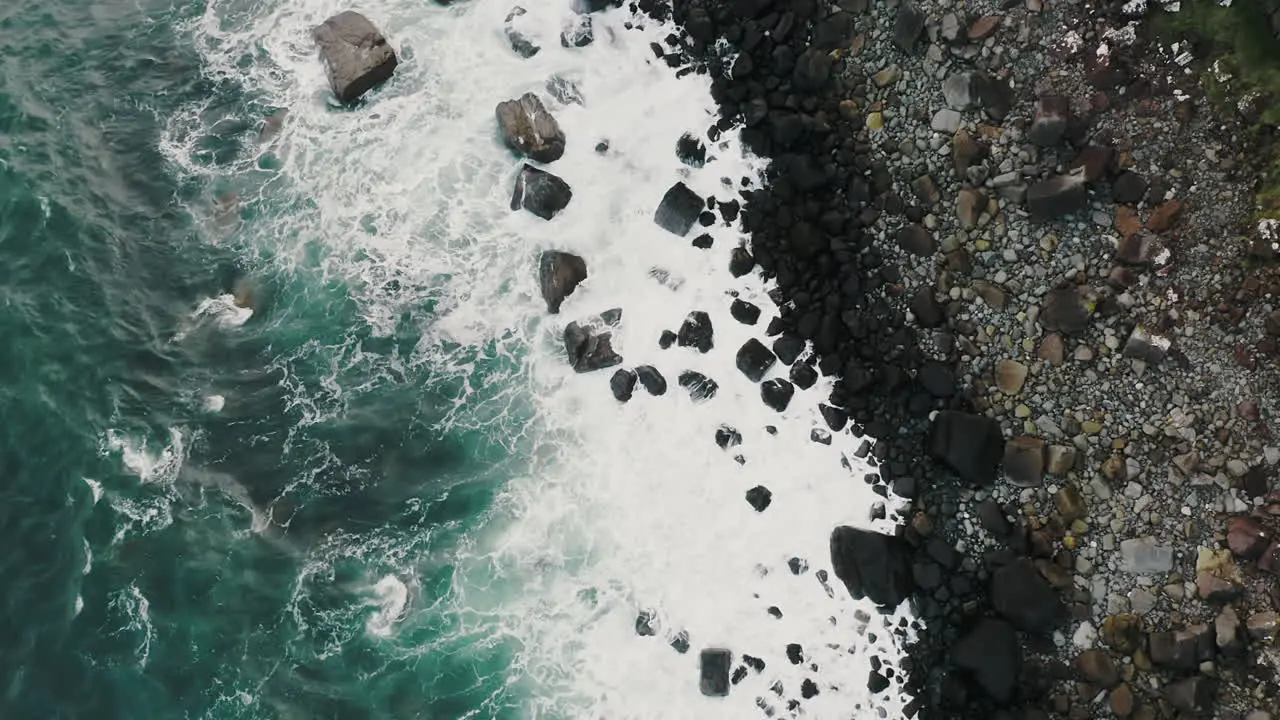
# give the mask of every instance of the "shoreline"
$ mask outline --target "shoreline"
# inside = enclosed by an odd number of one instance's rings
[[[706,2],[675,0],[674,18],[685,31],[683,55],[709,65],[722,121],[745,120],[744,143],[773,162],[766,188],[747,196],[742,212],[755,260],[778,284],[782,316],[769,335],[810,341],[820,372],[841,377],[831,400],[869,438],[884,482],[877,490],[913,500],[914,512],[899,533],[911,550],[915,605],[925,625],[910,653],[914,717],[1218,717],[1265,720],[1275,701],[1278,547],[1277,447],[1266,422],[1280,409],[1280,375],[1273,367],[1280,328],[1280,283],[1272,266],[1276,251],[1253,218],[1257,170],[1247,120],[1212,107],[1188,47],[1151,39],[1149,15],[1124,17],[1119,3],[980,2],[963,9],[939,2],[800,2],[777,14],[766,0],[743,0],[723,9]],[[725,71],[707,48],[718,38],[748,51]]]

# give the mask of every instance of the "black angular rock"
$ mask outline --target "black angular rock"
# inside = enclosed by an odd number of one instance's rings
[[[563,156],[566,138],[558,123],[534,93],[526,93],[517,99],[500,102],[494,110],[500,134],[505,145],[518,154],[542,163],[551,163]]]
[[[678,339],[676,333],[669,330],[663,330],[659,338],[659,345],[661,349],[669,349],[676,341]]]
[[[618,369],[610,379],[610,388],[615,398],[620,402],[626,402],[630,400],[633,394],[637,380],[637,376],[635,372],[624,369]]]
[[[546,251],[541,254],[539,264],[539,276],[541,292],[549,313],[557,314],[563,302],[588,275],[585,260],[579,256],[569,253],[557,251]]]
[[[813,46],[826,51],[847,49],[853,37],[854,29],[854,20],[851,14],[838,11],[813,24],[812,38]]]
[[[1125,171],[1118,176],[1112,185],[1112,195],[1115,202],[1122,204],[1135,204],[1141,201],[1148,191],[1148,181],[1140,174],[1130,171]]]
[[[364,16],[353,11],[344,11],[331,17],[313,30],[313,38],[317,44],[331,89],[342,104],[352,104],[367,92],[379,86],[391,78],[398,63],[396,54],[380,31]]]
[[[998,569],[992,576],[990,594],[992,605],[996,611],[1016,627],[1026,632],[1048,635],[1066,618],[1065,608],[1060,597],[1030,561],[1024,558],[1020,558]]]
[[[639,612],[634,623],[636,635],[643,637],[651,637],[655,635],[657,630],[657,618],[652,612],[647,610]]]
[[[1046,147],[1054,146],[1061,141],[1071,119],[1071,111],[1069,99],[1063,95],[1053,94],[1040,95],[1037,101],[1035,116],[1031,125],[1027,132],[1027,138],[1035,144]]]
[[[681,182],[677,182],[665,193],[654,215],[654,222],[669,232],[683,237],[696,222],[705,205],[703,199]]]
[[[787,380],[775,378],[761,383],[761,397],[765,405],[778,412],[785,411],[791,400],[795,391],[793,384]]]
[[[730,688],[730,678],[731,652],[725,649],[705,649],[700,652],[700,692],[706,696],[727,696]]]
[[[895,21],[893,35],[895,44],[904,52],[911,53],[915,51],[917,42],[925,27],[926,15],[911,2],[906,2],[899,9]]]
[[[733,318],[742,324],[751,325],[755,325],[759,319],[761,311],[760,308],[752,303],[735,298],[732,302],[730,308],[730,313]]]
[[[789,373],[790,382],[798,388],[802,390],[806,390],[813,386],[816,382],[818,377],[817,371],[810,365],[803,363],[796,363],[791,366]]]
[[[674,649],[680,654],[686,654],[690,646],[688,631],[679,631],[672,639],[669,644]]]
[[[677,156],[682,163],[691,167],[699,168],[704,166],[706,158],[706,148],[702,141],[689,133],[685,133],[677,140],[676,152]]]
[[[822,89],[829,79],[834,60],[829,53],[815,47],[811,47],[805,51],[797,58],[792,78],[792,85],[797,91],[811,93]]]
[[[770,506],[772,498],[772,492],[763,486],[756,486],[747,491],[745,495],[747,502],[758,512],[762,512]]]
[[[1059,175],[1033,184],[1028,187],[1026,195],[1027,209],[1035,220],[1050,220],[1084,210],[1088,205],[1087,184],[1083,168],[1078,168],[1063,175]]]
[[[773,344],[773,350],[781,362],[787,365],[793,364],[798,358],[805,348],[805,341],[797,336],[785,333],[776,338]]]
[[[832,431],[838,432],[842,430],[848,422],[849,416],[844,409],[824,404],[819,404],[819,411],[827,425]]]
[[[995,701],[1002,704],[1008,703],[1013,697],[1018,684],[1023,662],[1021,647],[1014,629],[1009,623],[994,618],[982,618],[954,644],[951,650],[951,658],[955,666],[968,673],[978,685]]]
[[[899,246],[904,250],[915,255],[925,257],[932,255],[937,250],[937,244],[931,233],[921,225],[913,223],[902,227],[896,235]]]
[[[514,211],[522,208],[545,220],[550,220],[567,206],[572,197],[572,191],[567,183],[555,175],[524,163],[516,181],[510,208]]]
[[[722,449],[726,449],[740,445],[742,442],[742,437],[740,432],[734,428],[726,425],[722,425],[715,430],[715,443]]]
[[[664,395],[667,390],[667,383],[664,377],[657,369],[650,365],[640,365],[635,368],[635,372],[640,383],[646,390],[650,394],[656,396]]]
[[[741,346],[736,355],[736,367],[753,382],[760,382],[777,360],[774,354],[758,340],[754,338],[750,338]]]
[[[565,23],[560,35],[560,44],[566,48],[575,47],[580,48],[591,44],[594,39],[592,21],[589,16],[579,16]]]
[[[920,327],[931,328],[941,325],[944,319],[944,309],[937,300],[931,287],[922,287],[913,295],[910,306],[911,311]]]
[[[937,398],[945,398],[952,397],[956,392],[956,379],[949,367],[942,363],[934,361],[930,361],[923,364],[919,372],[918,378],[921,384],[929,394]]]
[[[615,352],[611,345],[611,334],[594,327],[581,325],[577,322],[570,322],[564,332],[564,342],[570,365],[578,372],[587,372],[603,369],[621,364],[623,358]]]
[[[523,7],[515,6],[507,15],[504,22],[504,32],[511,48],[519,55],[524,58],[529,58],[537,54],[541,48],[532,41],[525,32],[530,22],[525,18],[527,12]]]
[[[855,600],[865,597],[884,607],[896,607],[912,593],[913,585],[910,564],[910,548],[899,538],[871,531],[843,526],[834,529],[830,537],[830,551],[833,570]]]
[[[1164,688],[1162,694],[1165,700],[1176,709],[1182,712],[1198,716],[1211,710],[1214,706],[1217,692],[1218,683],[1216,679],[1200,675],[1195,675],[1172,683]]]
[[[729,270],[732,276],[736,278],[743,276],[751,272],[755,265],[755,259],[749,251],[744,247],[739,246],[733,249],[730,259]]]
[[[1004,442],[999,423],[988,417],[956,411],[944,411],[937,415],[931,428],[929,443],[929,455],[950,467],[964,481],[979,487],[991,486],[995,481],[1004,450]]]
[[[708,400],[714,397],[718,390],[718,385],[715,381],[699,372],[686,370],[681,373],[678,378],[679,385],[687,390],[691,398],[696,401],[703,400]]]
[[[693,311],[686,317],[679,330],[677,337],[678,344],[682,347],[693,347],[703,354],[713,349],[713,327],[708,314],[703,311]]]

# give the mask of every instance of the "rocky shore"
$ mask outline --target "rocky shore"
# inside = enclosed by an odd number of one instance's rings
[[[711,72],[723,119],[708,136],[740,123],[750,148],[774,160],[767,188],[748,197],[742,213],[758,270],[777,280],[782,318],[769,329],[778,355],[799,344],[813,350],[799,360],[840,378],[830,404],[854,419],[850,431],[866,435],[885,490],[914,501],[901,535],[912,569],[913,600],[926,624],[912,653],[912,715],[927,718],[1270,718],[1276,699],[1280,505],[1274,479],[1280,451],[1269,425],[1280,399],[1274,365],[1280,328],[1274,222],[1254,219],[1255,157],[1247,115],[1211,102],[1188,45],[1150,38],[1149,13],[1166,12],[1162,3],[841,0],[835,7],[812,0],[675,1],[674,16],[686,32],[661,52]],[[892,693],[891,684],[874,673],[868,684]],[[664,4],[640,2],[641,9],[661,16]],[[739,54],[721,55],[720,38]]]

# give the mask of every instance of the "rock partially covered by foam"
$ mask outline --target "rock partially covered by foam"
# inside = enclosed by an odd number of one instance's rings
[[[554,314],[558,313],[563,302],[588,275],[585,260],[579,256],[561,251],[546,251],[541,254],[539,265],[539,278],[542,297],[546,303],[548,312]]]
[[[558,123],[535,94],[526,93],[518,99],[503,101],[496,106],[495,115],[504,144],[518,154],[543,163],[551,163],[563,156],[565,148],[565,136]]]
[[[506,17],[504,23],[504,32],[509,44],[516,53],[524,58],[529,58],[538,53],[541,48],[532,41],[527,33],[530,20],[527,16],[527,11],[522,7],[515,5]]]
[[[564,344],[570,365],[579,373],[588,372],[608,368],[621,364],[623,359],[612,347],[612,333],[605,330],[603,323],[591,322],[584,324],[577,322],[570,322],[564,331]]]
[[[510,206],[512,210],[524,209],[548,221],[566,207],[572,197],[572,190],[566,182],[557,176],[529,165],[525,163],[517,178]]]
[[[700,692],[706,696],[727,696],[730,688],[730,671],[732,655],[729,650],[717,648],[709,648],[700,651]]]
[[[697,220],[705,205],[703,199],[682,182],[677,182],[665,193],[654,215],[655,223],[667,231],[682,237],[686,234]]]
[[[314,29],[313,35],[325,66],[330,86],[341,103],[352,104],[365,93],[387,81],[392,75],[398,63],[396,54],[380,31],[364,16],[353,11],[344,11],[330,18]]]
[[[909,595],[913,588],[909,559],[910,550],[900,538],[871,531],[840,525],[830,535],[830,552],[834,572],[855,599],[866,597],[881,606],[896,607]]]

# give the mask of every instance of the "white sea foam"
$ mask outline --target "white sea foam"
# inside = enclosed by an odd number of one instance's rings
[[[556,34],[571,15],[566,2],[542,2],[528,11],[541,52],[528,60],[513,55],[502,36],[506,0],[476,0],[451,6],[371,0],[359,9],[387,31],[403,61],[394,79],[355,111],[334,109],[308,32],[343,6],[335,0],[255,3],[214,0],[193,32],[210,73],[236,79],[264,102],[290,111],[273,149],[282,158],[279,180],[265,185],[254,158],[241,167],[212,171],[195,163],[189,150],[201,108],[175,120],[164,149],[179,168],[241,182],[240,197],[292,211],[243,228],[238,239],[247,249],[348,284],[369,323],[388,334],[402,313],[433,302],[433,317],[423,319],[417,361],[443,373],[445,343],[460,343],[476,356],[520,358],[519,373],[485,381],[508,383],[538,409],[528,472],[508,483],[485,529],[458,554],[451,602],[486,619],[492,637],[519,641],[513,683],[528,690],[519,713],[525,717],[733,719],[759,717],[758,697],[782,714],[808,678],[820,692],[800,705],[808,718],[898,717],[903,697],[870,699],[865,683],[871,653],[891,663],[900,655],[899,638],[887,630],[909,618],[906,608],[885,616],[852,599],[833,575],[825,588],[814,575],[829,568],[828,537],[838,524],[891,529],[899,504],[889,499],[889,520],[872,523],[869,508],[881,499],[861,477],[873,470],[854,456],[862,438],[838,432],[829,446],[810,441],[811,430],[823,425],[815,406],[831,391],[827,379],[798,394],[782,415],[764,407],[757,388],[734,367],[734,352],[749,336],[761,337],[773,307],[759,278],[731,278],[726,263],[742,231],[717,223],[710,252],[672,235],[653,224],[653,212],[666,189],[680,179],[702,195],[731,200],[743,176],[758,184],[763,162],[744,156],[735,133],[707,147],[712,160],[696,171],[679,164],[673,148],[681,132],[703,133],[715,115],[705,76],[676,77],[647,47],[671,31],[645,19],[643,32],[625,30],[623,10],[595,15],[595,43],[582,49],[562,49]],[[493,107],[528,90],[541,93],[569,137],[565,156],[547,168],[571,184],[575,197],[551,223],[507,208],[518,161],[496,143]],[[653,364],[671,385],[665,397],[637,396],[622,406],[609,394],[609,371],[577,376],[565,364],[560,338],[564,323],[614,306],[624,310],[614,343],[630,365]],[[584,256],[591,275],[555,316],[547,316],[536,286],[536,257],[546,248]],[[698,690],[697,650],[720,646],[765,660],[764,672],[749,672],[726,698],[705,698]],[[716,348],[703,356],[688,348],[658,349],[660,331],[677,328],[691,309],[710,313]],[[369,632],[383,632],[404,609],[398,579],[380,580]],[[721,386],[715,399],[695,404],[676,384],[682,370],[702,371]],[[555,73],[575,81],[586,100],[584,107],[550,102],[542,86]],[[729,317],[730,290],[766,310],[758,325],[747,327]],[[712,440],[721,423],[739,429],[743,445],[725,453]],[[774,493],[769,509],[757,514],[743,497],[756,484]],[[652,612],[657,637],[638,637],[635,622],[639,612]],[[657,266],[683,279],[677,290],[656,282],[649,273]],[[807,662],[793,666],[784,653],[789,642],[802,645]],[[680,656],[667,643],[687,631],[692,651]],[[804,558],[811,569],[797,576],[787,568],[789,557]]]
[[[210,412],[216,413],[221,411],[225,406],[226,401],[225,396],[218,394],[212,394],[204,397],[204,408]]]
[[[370,605],[378,609],[369,618],[366,627],[371,634],[384,637],[391,634],[396,623],[403,618],[409,600],[409,589],[406,583],[394,575],[387,575],[379,580],[373,588],[376,598],[370,601]]]
[[[136,643],[134,653],[138,667],[145,667],[149,658],[150,647],[156,635],[151,619],[149,601],[136,585],[131,584],[113,594],[108,603],[108,610],[114,617],[117,626],[107,631],[109,635],[132,637]]]
[[[117,457],[125,470],[141,482],[141,490],[130,492],[120,488],[108,488],[105,493],[109,504],[124,520],[117,526],[114,541],[119,541],[131,532],[145,534],[169,526],[172,522],[172,503],[176,495],[173,485],[187,457],[187,437],[179,428],[169,428],[169,443],[158,450],[152,449],[145,440],[139,440],[119,430],[109,429],[105,434],[99,451],[104,457]],[[95,491],[95,501],[103,494],[102,485],[86,479]]]
[[[180,342],[195,328],[211,321],[218,328],[227,329],[242,326],[253,314],[253,309],[238,304],[236,296],[229,293],[203,299],[189,316],[187,325],[176,333],[173,341]]]

